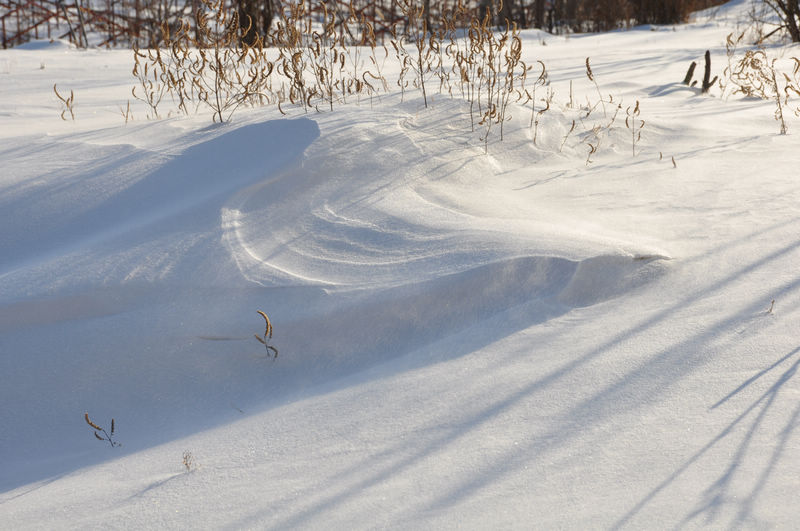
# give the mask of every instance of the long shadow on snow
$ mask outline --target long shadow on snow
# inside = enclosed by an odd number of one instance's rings
[[[327,380],[336,373],[345,376],[426,346],[456,334],[468,334],[470,339],[444,354],[418,359],[414,364],[428,364],[467,355],[516,332],[558,317],[576,307],[585,307],[613,298],[650,281],[661,272],[660,259],[623,256],[599,256],[578,262],[552,257],[522,257],[491,264],[410,287],[396,288],[388,291],[372,304],[362,304],[322,319],[315,325],[306,321],[293,326],[287,334],[297,338],[291,345],[291,364],[296,366],[294,380],[302,376],[308,385]],[[498,414],[518,397],[513,396],[490,405],[478,421],[470,419],[457,423],[429,445],[422,446],[408,457],[391,459],[396,450],[407,449],[405,444],[376,456],[381,462],[359,462],[341,473],[331,493],[285,520],[275,523],[274,528],[302,527],[308,519],[409,467]],[[353,384],[353,378],[345,378],[317,388],[314,392],[323,392]],[[344,344],[326,341],[345,329],[352,343]],[[247,515],[233,527],[253,525],[262,521],[258,515]],[[364,470],[374,471],[365,479],[350,483],[345,478],[362,474]],[[277,372],[268,385],[277,385],[288,376]],[[549,383],[540,381],[533,385],[546,387]],[[318,337],[309,337],[309,330],[314,330]],[[475,326],[483,326],[478,334]]]
[[[519,444],[512,451],[502,455],[475,474],[473,479],[443,493],[438,500],[423,508],[416,508],[421,511],[451,507],[480,489],[483,485],[513,472],[518,465],[517,456],[534,455],[537,459],[578,436],[587,433],[590,425],[605,422],[625,412],[625,405],[651,403],[678,381],[705,363],[702,346],[717,341],[720,331],[727,330],[769,306],[770,295],[755,300],[738,313],[718,321],[701,332],[649,357],[646,361],[612,383],[592,394],[560,416],[553,429],[536,435],[530,444]],[[487,422],[523,399],[544,388],[617,345],[634,337],[643,335],[672,312],[721,290],[744,275],[763,267],[795,251],[798,245],[794,242],[739,268],[737,272],[714,282],[703,292],[690,294],[640,323],[615,335],[594,349],[568,363],[486,408],[485,414],[464,424],[464,431],[456,430],[452,440],[464,435],[466,431]],[[800,288],[800,277],[784,284],[777,293],[787,294]],[[642,508],[636,507],[614,526],[619,527]],[[789,377],[795,372],[793,368],[786,372]],[[745,505],[741,510],[745,515],[749,509]],[[782,222],[775,227],[789,225]],[[790,421],[787,430],[794,425]],[[765,408],[771,404],[771,398]],[[763,396],[754,406],[762,401]]]
[[[768,462],[748,495],[739,499],[730,492],[733,479],[744,460],[750,445],[758,429],[773,406],[778,394],[786,383],[790,381],[800,366],[800,358],[795,357],[800,351],[800,347],[788,353],[747,381],[712,407],[712,409],[742,390],[748,385],[790,359],[795,358],[794,362],[777,378],[773,384],[712,439],[697,451],[670,475],[652,490],[614,525],[614,530],[624,526],[652,500],[705,455],[725,439],[734,436],[734,430],[741,425],[746,425],[749,414],[756,412],[740,441],[727,466],[703,493],[703,497],[680,523],[680,527],[688,525],[695,519],[705,515],[705,525],[713,523],[724,504],[739,503],[740,507],[735,518],[734,527],[742,526],[751,514],[754,503],[770,476],[800,418],[800,406],[795,408],[780,435],[780,439],[774,448]]]
[[[221,197],[227,198],[234,192],[276,172],[290,161],[295,159],[320,135],[316,122],[303,118],[291,120],[276,120],[238,127],[190,147],[165,164],[161,165],[130,186],[115,193],[95,206],[72,217],[68,212],[56,215],[58,222],[49,227],[47,234],[35,234],[35,241],[29,236],[24,248],[14,249],[12,254],[14,262],[5,267],[15,267],[53,249],[71,248],[115,238],[126,232],[168,219],[179,213]],[[156,156],[116,146],[104,147],[108,158],[123,156],[117,163],[128,164],[140,157]],[[101,178],[107,172],[112,172],[112,162],[104,162],[92,170],[90,177]],[[72,188],[81,187],[82,181],[67,183]],[[216,128],[229,127],[220,124]]]
[[[795,408],[784,426],[768,460],[748,494],[740,496],[733,492],[732,483],[745,460],[753,440],[767,415],[773,412],[776,398],[785,385],[792,379],[800,366],[800,358],[797,358],[775,381],[772,385],[711,441],[695,454],[671,476],[665,482],[667,484],[723,439],[730,435],[738,424],[749,424],[728,464],[718,477],[703,493],[703,497],[682,521],[681,525],[688,525],[695,519],[705,515],[706,523],[713,522],[724,504],[735,504],[740,505],[731,527],[740,528],[749,523],[756,502],[784,451],[792,434],[797,427],[800,416],[800,406]],[[800,348],[797,348],[776,362],[778,364],[800,353]],[[752,412],[756,412],[754,417],[749,421],[745,420]]]
[[[553,429],[535,436],[530,443],[519,445],[486,463],[484,469],[474,472],[472,479],[457,484],[424,506],[408,509],[415,514],[447,509],[466,499],[486,485],[518,469],[520,456],[532,456],[537,459],[571,439],[590,430],[590,425],[607,421],[620,413],[620,397],[632,393],[641,399],[633,403],[649,403],[679,380],[704,363],[701,345],[713,342],[719,331],[736,324],[767,307],[770,300],[762,298],[754,301],[739,313],[719,321],[709,329],[656,354],[626,375],[572,407],[555,422]],[[645,334],[667,316],[685,306],[719,291],[739,278],[785,256],[797,248],[792,243],[744,265],[735,273],[712,282],[704,291],[688,294],[673,304],[613,335],[595,348],[525,386],[496,398],[478,413],[455,422],[448,422],[451,427],[408,455],[392,459],[393,455],[409,448],[403,444],[357,463],[339,475],[336,484],[329,487],[318,502],[313,502],[277,524],[277,528],[301,526],[309,520],[422,461],[454,443],[535,393],[546,389],[578,368],[625,341]],[[540,308],[529,314],[529,306],[519,306],[519,311],[507,313],[509,326],[497,334],[488,333],[482,341],[470,345],[462,351],[449,353],[448,358],[466,355],[506,335],[540,322],[530,316],[543,314]],[[798,220],[790,220],[756,231],[739,241],[725,243],[710,252],[712,256],[726,247],[733,247],[758,237],[795,224]],[[616,523],[615,527],[621,527],[674,478],[671,477]],[[751,408],[768,398],[767,408],[779,388],[795,371],[796,363]],[[763,486],[781,451],[780,446],[753,490],[752,501]],[[781,293],[788,293],[800,287],[800,280],[794,279],[781,289]],[[365,470],[371,471],[367,478],[348,483],[347,476],[363,476]],[[241,519],[240,524],[260,522],[258,514]],[[783,432],[787,439],[795,423],[791,420]],[[552,318],[569,309],[563,307],[541,321]],[[748,505],[746,501],[741,508],[742,519],[747,515]],[[800,411],[795,411],[791,419],[800,416]],[[579,417],[580,422],[569,422]],[[685,467],[674,474],[679,475]]]

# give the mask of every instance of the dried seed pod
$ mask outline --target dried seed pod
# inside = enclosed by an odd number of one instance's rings
[[[259,313],[265,320],[266,324],[266,328],[264,336],[266,338],[272,338],[272,330],[273,328],[271,323],[267,315],[262,311],[258,310],[257,313]]]
[[[101,428],[96,424],[91,421],[88,415],[88,411],[85,414],[85,419],[88,425],[89,425],[96,430],[101,431],[102,431],[102,428]]]

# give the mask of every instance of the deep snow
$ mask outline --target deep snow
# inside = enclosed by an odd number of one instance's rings
[[[36,45],[0,53],[0,521],[7,528],[605,528],[790,528],[797,524],[800,483],[799,287],[800,187],[797,178],[797,118],[789,119],[789,135],[779,136],[772,103],[700,92],[680,84],[688,64],[710,49],[716,74],[725,66],[724,40],[746,13],[745,2],[734,2],[683,25],[563,38],[526,32],[524,57],[547,64],[558,105],[543,121],[534,147],[527,109],[515,109],[502,143],[493,136],[486,156],[461,102],[437,95],[429,110],[415,94],[392,94],[318,114],[294,109],[288,118],[271,108],[238,111],[231,124],[210,125],[210,115],[147,121],[140,107],[126,126],[119,111],[130,95],[131,52]],[[600,88],[628,107],[639,99],[646,124],[636,157],[631,157],[630,132],[619,122],[588,165],[586,139],[600,112],[587,119],[558,151],[577,110],[565,108],[571,79],[578,103],[597,94],[583,72],[587,55]],[[62,122],[51,84],[75,91],[76,121]],[[95,440],[83,412],[105,427],[115,418],[120,449]],[[275,361],[252,336],[265,326],[257,310],[267,311],[274,325]],[[800,53],[796,46],[768,48],[781,61]],[[185,450],[196,460],[190,472],[181,463]]]

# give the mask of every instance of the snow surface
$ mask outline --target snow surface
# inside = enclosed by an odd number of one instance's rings
[[[131,96],[131,52],[35,45],[0,52],[0,528],[14,529],[99,528],[423,529],[794,528],[800,516],[800,385],[795,374],[800,363],[800,190],[796,117],[789,120],[789,135],[779,136],[772,103],[700,92],[680,84],[688,64],[710,49],[716,74],[725,66],[724,39],[747,14],[745,1],[694,16],[692,24],[562,38],[534,32],[524,33],[526,61],[544,60],[557,95],[533,146],[528,110],[515,108],[503,142],[493,135],[486,156],[478,133],[471,133],[465,103],[438,95],[428,110],[414,93],[385,95],[318,114],[295,109],[285,118],[273,108],[240,110],[229,125],[211,125],[210,115],[146,121],[144,108],[133,105],[134,121],[125,124],[120,110]],[[628,108],[638,99],[646,123],[636,157],[631,157],[630,132],[618,121],[587,166],[587,136],[594,124],[607,121],[598,109],[560,146],[578,110],[568,108],[570,79],[579,105],[597,94],[583,72],[587,55],[600,88]],[[270,314],[280,355],[272,361],[252,335],[265,327],[256,309]],[[83,412],[106,428],[114,417],[119,449],[95,440]],[[75,121],[62,121],[52,84],[75,95]],[[769,48],[781,61],[800,53],[796,46]],[[189,472],[181,462],[187,450],[195,460]]]

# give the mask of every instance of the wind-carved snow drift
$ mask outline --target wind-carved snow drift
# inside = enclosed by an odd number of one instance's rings
[[[378,127],[375,122],[387,121],[380,110],[351,110],[358,115],[342,129],[334,115],[317,116],[322,134],[305,152],[302,162],[289,166],[233,195],[221,210],[222,239],[244,277],[263,288],[317,288],[328,294],[325,298],[309,297],[310,310],[298,317],[286,317],[280,326],[282,352],[290,353],[275,369],[279,388],[290,382],[316,383],[364,369],[477,327],[486,327],[483,340],[492,340],[563,314],[573,308],[589,306],[616,297],[651,280],[663,270],[666,256],[643,245],[620,241],[577,226],[572,229],[550,225],[547,207],[518,199],[524,195],[512,183],[522,177],[512,171],[521,162],[484,156],[479,146],[473,151],[454,148],[464,140],[450,132],[447,124],[452,106],[443,105],[444,109],[430,109],[426,115],[395,118],[393,127]],[[503,197],[488,209],[485,196]],[[522,126],[515,133],[523,140],[527,133]],[[519,140],[511,130],[509,141]],[[276,317],[285,310],[276,306]],[[547,152],[534,154],[545,159]]]
[[[480,145],[469,148],[469,128],[454,134],[452,124],[458,118],[458,103],[443,102],[423,115],[400,115],[392,110],[354,108],[348,112],[359,117],[343,126],[334,114],[316,117],[324,134],[305,151],[303,160],[261,180],[233,195],[220,211],[223,240],[245,278],[265,287],[311,285],[340,290],[385,289],[432,279],[515,258],[563,258],[577,262],[599,256],[662,256],[666,254],[599,227],[584,228],[571,216],[569,228],[556,222],[565,214],[549,210],[546,204],[531,203],[518,184],[536,178],[547,178],[552,171],[545,166],[531,174],[530,162],[554,156],[553,151],[533,148],[523,119],[508,125],[507,144],[527,145],[506,157],[502,145],[493,146],[498,156],[485,156]]]
[[[659,261],[633,260],[637,254],[658,254],[644,245],[575,223],[554,223],[560,214],[530,200],[519,184],[548,176],[545,167],[525,170],[523,159],[546,160],[549,152],[519,147],[511,158],[495,148],[493,158],[463,143],[469,132],[452,126],[453,104],[443,103],[423,114],[406,113],[403,106],[349,109],[346,119],[337,113],[208,128],[179,136],[170,123],[141,124],[136,146],[123,145],[108,131],[71,134],[56,144],[39,138],[40,150],[22,146],[8,168],[19,186],[7,181],[1,201],[5,224],[0,235],[8,253],[0,257],[0,326],[6,351],[19,351],[24,362],[4,365],[10,384],[0,390],[7,411],[2,418],[22,443],[0,441],[0,454],[52,454],[62,442],[38,437],[36,425],[25,422],[27,388],[38,384],[50,389],[42,423],[65,429],[71,414],[102,402],[149,444],[161,442],[148,426],[155,411],[173,431],[227,416],[232,401],[242,408],[268,405],[397,359],[445,343],[436,355],[454,358],[577,307],[595,304],[636,288],[662,270]],[[263,325],[255,309],[269,312],[281,357],[267,366],[252,334]],[[67,152],[93,155],[86,164],[55,169],[37,181],[31,173],[43,151],[47,159],[68,160]],[[506,142],[529,145],[526,128],[509,123]],[[125,373],[125,385],[95,375]],[[62,335],[68,332],[81,339],[62,347]],[[38,473],[14,475],[16,481],[36,481]],[[126,406],[128,392],[138,395],[136,406]],[[75,438],[68,447],[78,452],[84,441]],[[36,367],[52,368],[46,380]],[[190,383],[175,386],[176,374]],[[26,218],[31,202],[37,211]],[[165,427],[157,437],[170,437]]]

